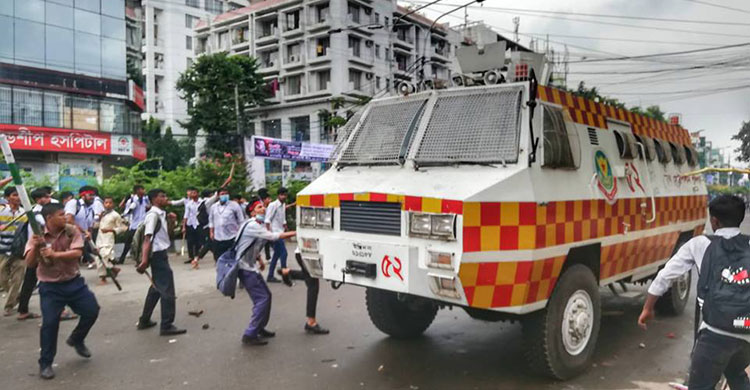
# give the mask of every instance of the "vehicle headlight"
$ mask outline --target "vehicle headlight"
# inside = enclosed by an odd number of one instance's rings
[[[317,214],[316,227],[321,227],[329,229],[333,227],[333,208],[317,208]]]
[[[411,213],[410,217],[409,232],[411,236],[426,236],[430,238],[455,239],[455,224],[456,216],[453,214],[437,214],[415,213]]]
[[[411,215],[410,228],[410,232],[421,235],[429,235],[431,230],[431,220],[430,215],[426,214],[419,214],[415,213]]]
[[[430,287],[433,293],[437,295],[458,299],[460,299],[461,295],[459,291],[457,282],[456,277],[452,276],[447,276],[432,274],[431,273],[427,275],[430,277]]]
[[[319,253],[319,240],[316,238],[305,238],[301,237],[299,241],[301,243],[300,247],[302,252],[309,253]]]
[[[316,223],[316,216],[317,214],[315,209],[310,207],[302,207],[300,210],[300,226],[307,227],[315,227]]]
[[[454,233],[454,227],[455,215],[445,214],[440,215],[433,215],[431,218],[432,221],[431,226],[431,234],[442,237],[445,236],[453,237]]]

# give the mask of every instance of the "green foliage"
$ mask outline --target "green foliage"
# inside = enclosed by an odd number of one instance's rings
[[[21,173],[22,179],[25,187],[29,192],[37,188],[48,186],[54,188],[56,187],[56,183],[47,175],[39,176],[33,175],[32,173],[22,170]]]
[[[213,156],[240,151],[240,134],[237,134],[237,119],[239,115],[240,128],[243,132],[250,128],[249,123],[252,118],[245,114],[245,110],[264,104],[267,94],[265,82],[257,72],[258,66],[255,59],[245,56],[230,56],[224,52],[198,57],[197,61],[181,75],[176,85],[188,105],[189,121],[179,123],[188,130],[189,135],[194,136],[202,129],[207,135],[206,142],[207,154]],[[240,108],[238,113],[236,109],[235,87]]]
[[[159,168],[170,171],[174,170],[178,167],[187,165],[189,159],[194,153],[194,142],[192,138],[180,140],[176,140],[172,134],[171,129],[168,127],[163,135],[161,133],[161,122],[152,117],[147,121],[143,121],[142,134],[141,139],[147,145],[148,158],[154,160],[146,166],[151,169],[157,169]]]
[[[644,110],[640,107],[636,106],[631,108],[630,111],[634,113],[638,114],[657,120],[664,122],[667,121],[666,117],[666,113],[662,111],[658,105],[653,105],[648,107]]]
[[[745,195],[750,194],[750,188],[743,186],[737,186],[715,185],[708,185],[707,188],[709,195],[715,196],[716,195],[735,195],[740,194]]]
[[[591,100],[623,109],[628,109],[625,104],[614,98],[611,98],[601,95],[597,87],[586,88],[585,82],[581,81],[576,89],[572,90],[562,87],[560,88],[569,92],[575,96],[579,96]],[[640,107],[636,106],[629,109],[631,112],[655,119],[663,122],[667,122],[666,113],[662,111],[658,105],[653,105],[646,108],[645,110]]]
[[[744,162],[750,162],[750,121],[746,121],[748,122],[743,122],[741,127],[737,134],[732,137],[732,140],[737,140],[741,142],[741,146],[737,149],[735,151],[739,153],[737,160]]]
[[[139,87],[143,88],[144,84],[144,77],[141,70],[131,61],[129,59],[127,62],[127,72],[128,78],[133,80]]]
[[[187,188],[192,186],[200,190],[207,189],[218,189],[228,176],[233,162],[235,166],[233,178],[228,187],[232,193],[243,193],[248,185],[248,180],[241,156],[228,155],[215,159],[204,159],[191,166],[180,166],[171,171],[149,168],[153,165],[154,159],[142,161],[131,167],[117,167],[119,172],[104,180],[100,193],[112,196],[119,201],[130,194],[134,185],[138,184],[143,185],[146,189],[161,188],[173,199],[178,199],[184,197]]]

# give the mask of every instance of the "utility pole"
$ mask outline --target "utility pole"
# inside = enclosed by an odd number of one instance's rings
[[[519,36],[520,17],[517,16],[512,19],[514,26],[514,39],[517,44],[520,41]]]
[[[238,135],[242,134],[241,133],[240,123],[239,104],[238,84],[235,83],[234,90],[235,107],[236,117],[236,130]]]

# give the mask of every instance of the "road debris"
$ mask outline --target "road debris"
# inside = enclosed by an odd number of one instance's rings
[[[672,339],[676,338],[675,337],[675,334],[672,332],[670,332],[666,334],[666,337]]]
[[[646,345],[644,343],[640,343],[639,346],[639,348],[644,349],[646,348]]]
[[[177,339],[171,339],[167,342],[172,343],[176,343],[177,341]]]
[[[204,313],[204,310],[200,309],[202,310],[194,310],[188,311],[188,314],[194,316],[198,318],[199,317]]]
[[[207,330],[205,329],[209,329],[209,327],[210,327],[208,323],[206,323],[202,325],[202,329]]]
[[[384,365],[380,365],[378,368],[378,372],[382,372],[384,369]]]

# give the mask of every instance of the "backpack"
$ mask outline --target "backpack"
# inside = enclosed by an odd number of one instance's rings
[[[238,236],[231,248],[222,254],[217,261],[216,266],[216,279],[217,289],[224,295],[234,299],[237,284],[239,269],[239,264],[240,260],[245,254],[247,250],[251,248],[252,242],[250,244],[241,255],[237,257],[236,248],[247,225],[251,221],[248,220],[243,224]]]
[[[728,239],[716,236],[707,236],[711,241],[704,256],[698,283],[698,299],[703,301],[702,312],[704,321],[709,325],[718,329],[733,333],[750,334],[750,236],[739,234]]]
[[[209,217],[208,208],[206,205],[206,200],[202,201],[198,207],[198,210],[197,219],[200,226],[207,226],[209,222]]]
[[[15,258],[22,259],[24,256],[26,245],[29,237],[28,232],[29,223],[27,220],[22,226],[18,227],[14,234],[12,242],[10,248],[10,258]]]
[[[145,233],[146,222],[144,217],[144,222],[139,225],[136,229],[133,238],[131,246],[131,253],[137,265],[141,263],[142,249],[146,236]],[[161,217],[160,219],[157,214],[157,220],[153,236],[161,229]],[[153,251],[153,246],[151,246],[149,256],[150,256]]]

